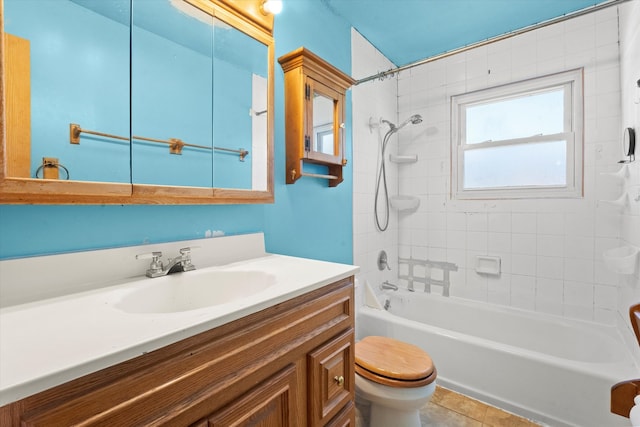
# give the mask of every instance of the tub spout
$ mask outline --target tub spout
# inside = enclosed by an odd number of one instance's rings
[[[389,281],[384,281],[380,286],[381,289],[386,290],[391,290],[396,291],[398,290],[398,286],[390,283]]]

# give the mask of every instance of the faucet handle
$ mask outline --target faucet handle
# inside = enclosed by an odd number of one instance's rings
[[[141,254],[136,255],[136,259],[152,259],[153,261],[157,261],[161,256],[162,258],[162,252],[160,251],[155,251],[153,252]]]
[[[148,253],[140,254],[136,255],[136,259],[152,259],[148,270],[147,271],[146,276],[153,277],[149,275],[163,271],[163,263],[159,260],[162,256],[162,252],[158,251]]]
[[[188,247],[182,248],[179,250],[182,261],[181,261],[184,271],[190,271],[195,270],[195,266],[191,263],[191,251],[200,247],[198,246],[194,246],[196,247]]]
[[[379,270],[382,271],[386,268],[387,270],[391,270],[390,265],[389,267],[386,251],[382,250],[378,255],[377,264]]]
[[[181,255],[185,255],[188,254],[193,251],[201,248],[201,246],[192,246],[188,247],[185,247],[180,249],[179,251]]]

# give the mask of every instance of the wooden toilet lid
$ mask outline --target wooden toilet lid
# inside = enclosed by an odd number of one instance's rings
[[[379,336],[368,336],[355,344],[355,350],[356,372],[365,378],[386,385],[398,387],[417,387],[429,384],[436,379],[436,369],[429,355],[417,346],[390,338]]]

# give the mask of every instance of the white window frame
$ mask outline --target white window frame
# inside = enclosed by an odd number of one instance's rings
[[[451,96],[451,198],[456,199],[506,199],[529,198],[578,198],[583,197],[583,69],[577,69],[459,95]],[[501,146],[516,145],[560,140],[566,140],[567,158],[566,186],[523,186],[467,189],[463,188],[464,180],[464,154],[466,150],[480,149]],[[555,87],[564,87],[564,106],[564,132],[551,135],[542,135],[498,141],[489,141],[471,144],[466,144],[466,107],[469,106],[521,96],[525,94],[548,90]]]

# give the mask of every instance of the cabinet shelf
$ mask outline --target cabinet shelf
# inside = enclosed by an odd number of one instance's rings
[[[417,155],[396,155],[390,154],[389,156],[389,160],[393,163],[400,164],[404,164],[415,163],[419,160]]]
[[[603,258],[606,266],[612,271],[619,274],[632,274],[635,272],[639,249],[632,246],[622,246],[607,250],[603,254]]]
[[[414,196],[402,195],[390,196],[390,203],[392,208],[402,211],[409,210],[415,210],[419,207],[420,203],[420,199]]]

